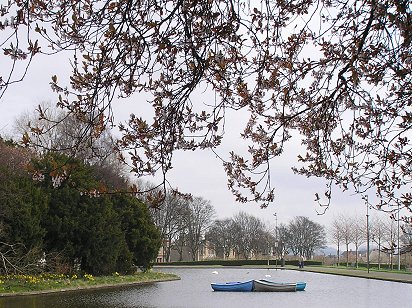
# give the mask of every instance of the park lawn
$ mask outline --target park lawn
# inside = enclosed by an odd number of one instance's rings
[[[117,272],[110,276],[97,276],[95,277],[89,274],[85,274],[81,276],[73,275],[56,274],[26,275],[12,275],[0,276],[0,296],[29,293],[27,294],[38,293],[43,293],[67,290],[93,288],[132,284],[166,281],[179,279],[179,277],[173,274],[156,272],[152,271],[145,272],[142,272],[131,275],[119,275]]]

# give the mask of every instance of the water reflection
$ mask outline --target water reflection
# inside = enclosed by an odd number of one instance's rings
[[[178,281],[166,282],[110,289],[88,290],[65,293],[56,293],[47,295],[10,298],[0,298],[0,308],[29,307],[43,308],[41,307],[63,307],[95,308],[116,307],[168,308],[175,307],[248,307],[329,307],[369,307],[373,308],[382,307],[411,307],[412,297],[412,285],[399,283],[320,274],[286,270],[248,269],[240,268],[197,269],[185,268],[158,268],[159,271],[176,273],[182,279]],[[245,293],[213,292],[210,286],[210,282],[217,282],[264,278],[269,275],[273,281],[307,281],[306,291],[290,293]],[[218,274],[212,273],[217,270]]]

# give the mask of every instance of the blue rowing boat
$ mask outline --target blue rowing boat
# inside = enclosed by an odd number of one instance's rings
[[[249,281],[240,282],[236,282],[216,283],[211,283],[211,286],[214,291],[219,291],[240,292],[251,292],[253,288],[253,280],[247,280]]]
[[[304,291],[306,286],[306,282],[297,282],[296,291]]]

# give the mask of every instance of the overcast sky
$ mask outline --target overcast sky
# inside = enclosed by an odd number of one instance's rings
[[[275,202],[265,209],[260,209],[258,204],[238,204],[227,188],[227,179],[221,162],[211,151],[177,152],[174,158],[174,168],[168,177],[172,185],[182,191],[210,200],[216,210],[217,218],[229,218],[241,210],[259,217],[267,223],[275,224],[273,213],[277,213],[278,223],[286,223],[296,216],[305,216],[328,227],[331,220],[339,214],[353,215],[365,217],[366,213],[366,208],[360,196],[355,196],[350,193],[342,194],[338,188],[334,188],[331,206],[323,216],[316,213],[322,210],[314,200],[315,193],[323,194],[325,187],[325,181],[314,178],[308,178],[294,174],[290,168],[297,161],[296,157],[299,151],[300,140],[296,139],[287,144],[285,153],[271,164],[271,176],[275,191]],[[10,134],[15,120],[21,113],[32,110],[39,104],[46,101],[56,102],[56,94],[51,91],[49,84],[51,77],[56,74],[60,80],[64,80],[65,72],[69,71],[69,64],[63,58],[49,58],[41,56],[33,62],[23,82],[10,86],[5,95],[0,101],[0,134],[4,136]],[[216,151],[226,158],[229,151],[241,149],[242,140],[239,136],[242,116],[238,114],[230,114],[226,129],[227,133],[222,147]],[[140,115],[144,110],[144,97],[135,96],[129,101],[116,101],[113,106],[116,114],[116,123],[127,120],[129,113]],[[200,103],[206,102],[209,98],[205,92],[204,97],[199,96]],[[0,70],[5,69],[0,62]]]

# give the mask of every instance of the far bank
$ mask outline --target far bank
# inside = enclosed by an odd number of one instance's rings
[[[310,272],[325,274],[337,275],[361,278],[368,279],[372,279],[405,283],[409,283],[412,284],[412,272],[408,271],[403,271],[379,270],[372,268],[368,272],[366,268],[336,267],[331,267],[319,265],[315,262],[311,263],[306,261],[304,268],[299,268],[299,266],[294,264],[299,261],[294,262],[287,262],[285,266],[281,266],[280,262],[276,264],[269,263],[269,265],[264,262],[233,263],[225,262],[221,264],[214,263],[194,262],[179,262],[156,264],[156,268],[160,269],[163,267],[179,267],[202,268],[231,268],[229,267],[238,268],[240,267],[245,268],[263,268],[283,270],[305,271]],[[262,261],[260,260],[248,260],[251,261]]]

